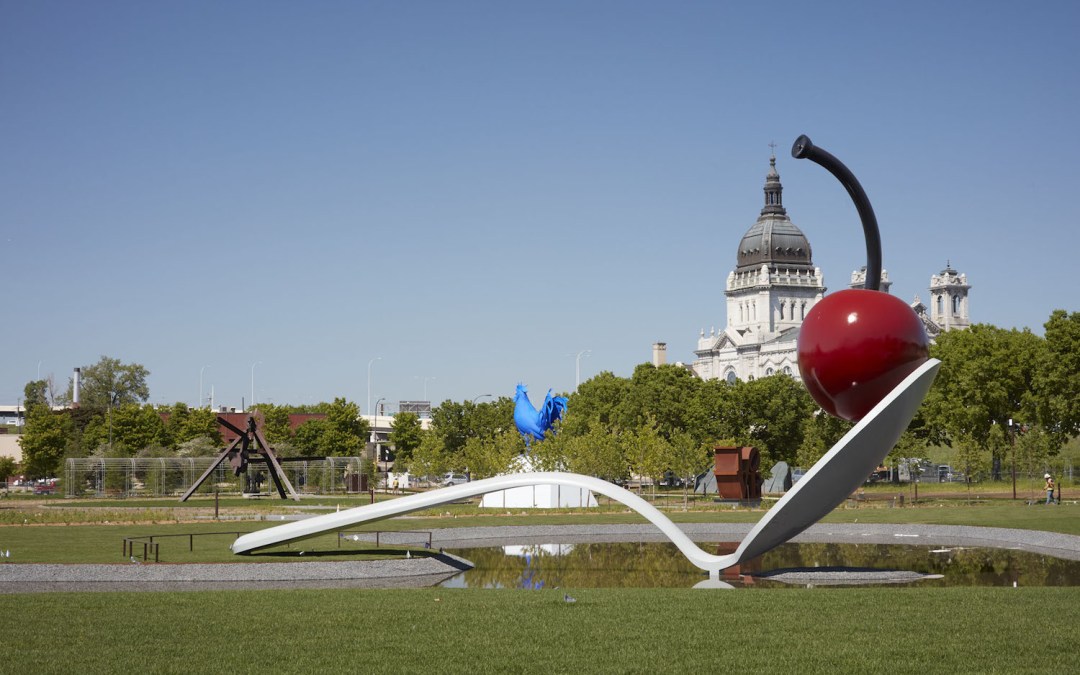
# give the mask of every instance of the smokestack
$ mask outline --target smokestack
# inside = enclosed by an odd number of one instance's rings
[[[77,367],[74,369],[73,382],[73,392],[72,407],[76,408],[80,407],[80,388],[81,368]]]
[[[662,342],[655,342],[653,345],[653,351],[652,362],[655,367],[658,367],[666,364],[666,343]]]

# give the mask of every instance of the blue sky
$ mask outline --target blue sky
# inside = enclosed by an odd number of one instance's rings
[[[516,382],[528,382],[535,397],[574,387],[576,353],[584,380],[605,369],[628,376],[657,340],[668,342],[669,360],[692,361],[698,331],[725,323],[724,283],[741,237],[759,213],[772,141],[790,217],[806,233],[830,289],[844,288],[852,270],[866,263],[857,214],[840,185],[819,166],[789,158],[790,143],[802,132],[839,157],[858,175],[876,209],[894,294],[910,301],[948,261],[969,276],[973,320],[1038,331],[1054,308],[1076,311],[1078,235],[1080,7],[1076,2],[769,2],[31,2],[0,0],[0,287],[7,302],[0,334],[0,402],[14,404],[37,373],[65,383],[72,370],[106,355],[148,367],[152,403],[191,402],[213,388],[217,405],[250,403],[252,372],[258,401],[309,403],[343,396],[367,408],[369,361],[373,398],[442,400],[513,394]]]

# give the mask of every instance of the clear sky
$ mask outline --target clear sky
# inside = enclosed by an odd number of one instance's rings
[[[605,369],[627,377],[658,340],[667,342],[669,360],[692,361],[699,330],[725,324],[724,286],[741,236],[757,219],[772,141],[789,216],[808,236],[828,287],[839,290],[866,260],[857,214],[843,189],[823,168],[790,157],[791,142],[802,132],[843,160],[859,177],[876,209],[894,294],[910,301],[948,261],[970,278],[972,320],[1039,331],[1055,307],[1077,312],[1080,162],[1080,2],[1056,2],[522,2],[42,1],[0,0],[0,294],[0,403],[16,404],[27,381],[52,374],[63,388],[73,369],[107,356],[148,367],[152,403],[194,402],[213,388],[216,405],[250,403],[253,374],[256,400],[300,404],[345,397],[367,408],[369,362],[373,398],[463,400],[486,394],[512,396],[516,382],[530,384],[534,401],[548,389],[573,389],[577,352],[583,381]]]

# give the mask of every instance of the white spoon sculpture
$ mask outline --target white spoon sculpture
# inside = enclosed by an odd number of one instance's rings
[[[694,565],[713,574],[759,555],[789,540],[823,517],[850,495],[882,461],[907,427],[926,394],[940,366],[940,361],[931,358],[899,384],[810,469],[805,476],[774,505],[756,525],[733,553],[721,556],[705,552],[660,511],[636,495],[618,486],[596,478],[572,473],[540,472],[499,476],[328,514],[249,533],[236,539],[231,548],[234,553],[246,553],[408,513],[508,488],[554,484],[593,491],[607,496],[635,510],[659,528]]]

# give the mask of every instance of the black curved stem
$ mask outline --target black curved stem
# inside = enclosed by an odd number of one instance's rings
[[[791,153],[794,158],[807,158],[825,168],[840,181],[855,204],[863,226],[867,254],[866,277],[864,287],[868,290],[880,290],[880,282],[882,266],[882,256],[880,234],[875,214],[864,190],[850,170],[837,158],[823,149],[814,145],[807,135],[801,135],[794,143]]]

